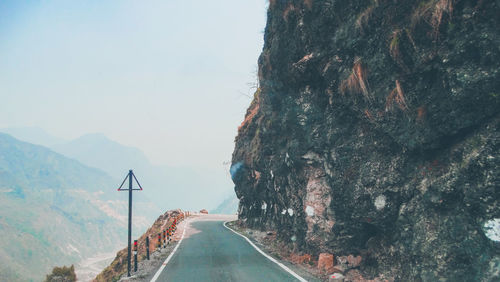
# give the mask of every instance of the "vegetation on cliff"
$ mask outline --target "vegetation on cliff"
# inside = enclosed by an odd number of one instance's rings
[[[259,60],[259,89],[238,132],[233,159],[232,175],[239,202],[239,219],[249,226],[277,229],[279,238],[297,251],[317,256],[323,252],[333,253],[338,258],[349,256],[362,258],[358,267],[343,269],[349,277],[389,277],[403,281],[414,280],[435,281],[441,279],[477,281],[498,278],[496,270],[500,265],[500,245],[494,234],[499,227],[494,224],[500,217],[500,156],[499,152],[500,74],[500,3],[496,1],[444,0],[415,1],[354,0],[270,1],[264,48]]]
[[[45,280],[43,281],[48,282],[73,282],[77,281],[77,276],[76,278],[75,270],[73,265],[69,266],[71,267],[62,266],[64,267],[54,267],[51,274],[47,275]]]

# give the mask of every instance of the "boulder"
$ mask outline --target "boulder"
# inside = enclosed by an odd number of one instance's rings
[[[318,262],[318,270],[320,270],[322,272],[329,272],[333,269],[334,265],[334,255],[332,254],[326,253],[322,253],[319,255]]]

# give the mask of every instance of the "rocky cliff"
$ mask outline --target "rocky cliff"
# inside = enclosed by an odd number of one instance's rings
[[[484,281],[500,279],[500,180],[499,129],[500,95],[500,1],[436,0],[421,1],[399,0],[272,0],[269,5],[264,48],[259,60],[259,87],[238,132],[231,171],[239,203],[239,219],[249,226],[278,230],[278,237],[296,251],[317,254],[329,251],[337,256],[358,255],[363,259],[356,271],[365,278],[386,277],[401,281],[417,280]]]

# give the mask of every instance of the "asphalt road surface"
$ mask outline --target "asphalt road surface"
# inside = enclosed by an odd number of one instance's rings
[[[216,221],[196,221],[190,222],[185,236],[179,247],[156,281],[254,281],[297,281],[297,279],[261,254],[255,249],[242,237],[223,227],[223,219]]]

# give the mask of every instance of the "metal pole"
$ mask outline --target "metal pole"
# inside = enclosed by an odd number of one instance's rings
[[[133,174],[132,170],[129,170],[129,206],[128,225],[128,268],[127,266],[128,272],[128,277],[130,277],[131,265],[131,231],[132,225],[131,227],[132,217],[132,174]]]
[[[150,254],[149,243],[149,236],[147,236],[146,239],[146,248],[147,260],[151,259],[150,258]]]

